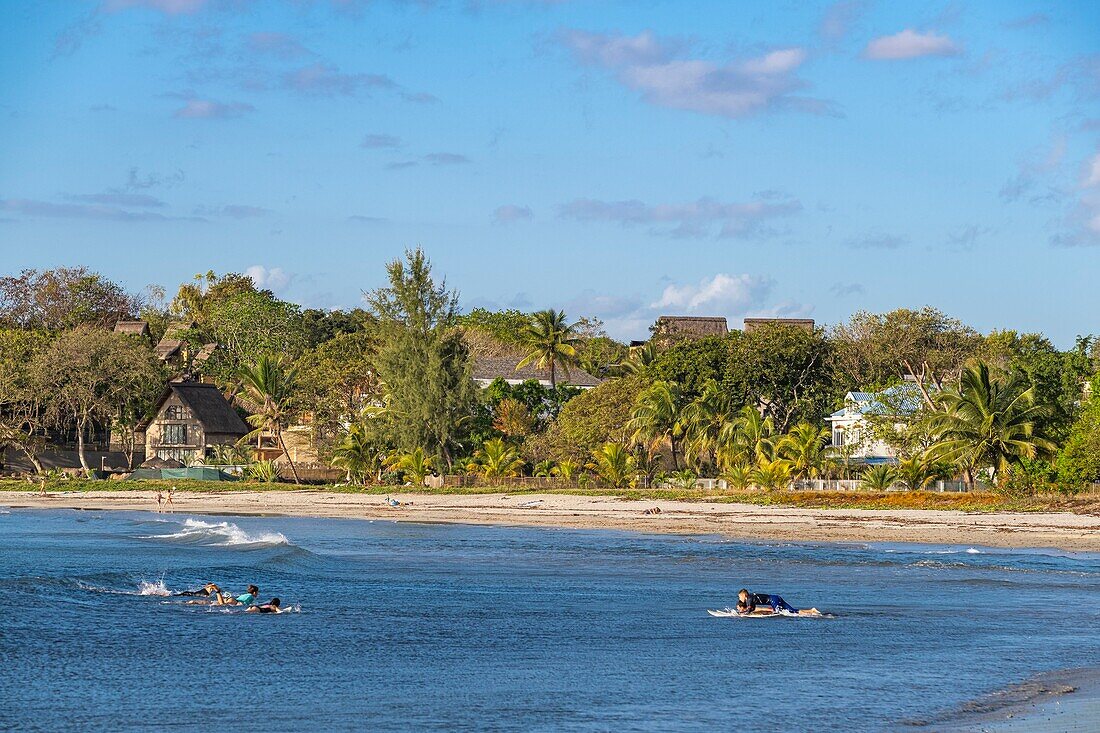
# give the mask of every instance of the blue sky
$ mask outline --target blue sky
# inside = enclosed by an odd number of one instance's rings
[[[282,296],[312,307],[351,307],[383,278],[383,263],[411,246],[422,245],[469,306],[566,309],[571,316],[598,315],[617,338],[642,337],[657,314],[808,316],[832,324],[857,311],[934,305],[979,327],[1044,331],[1064,347],[1079,333],[1100,332],[1100,6],[1094,2],[722,2],[655,0],[371,0],[9,0],[0,29],[0,246],[5,270],[85,264],[136,289],[153,282],[173,288],[199,271],[247,271]]]

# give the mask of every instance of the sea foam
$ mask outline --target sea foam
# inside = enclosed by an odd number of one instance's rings
[[[258,532],[252,535],[231,522],[212,523],[188,518],[183,523],[179,531],[167,534],[146,536],[145,539],[167,540],[209,546],[246,547],[268,547],[291,544],[283,534],[276,532]]]

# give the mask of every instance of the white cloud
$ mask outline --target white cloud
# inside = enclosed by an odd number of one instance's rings
[[[930,31],[925,33],[906,29],[896,34],[880,37],[871,41],[864,50],[864,57],[876,60],[900,60],[931,56],[941,57],[958,55],[961,50],[957,44],[947,36]]]
[[[251,278],[257,288],[270,290],[274,292],[282,291],[291,281],[294,278],[279,267],[269,268],[262,265],[253,265],[246,269],[244,274]]]
[[[1100,152],[1097,152],[1086,164],[1086,170],[1081,184],[1083,188],[1100,187]]]
[[[832,107],[826,101],[795,95],[809,84],[794,75],[807,58],[806,50],[797,47],[776,50],[759,57],[744,59],[722,64],[707,60],[680,57],[686,44],[660,40],[649,30],[634,36],[594,33],[573,29],[560,32],[559,40],[581,63],[614,71],[618,81],[627,87],[641,93],[643,100],[656,106],[685,110],[731,118],[737,118],[771,110],[786,109],[817,113],[832,113]]]
[[[745,274],[735,275],[720,273],[708,278],[703,278],[697,285],[689,284],[678,285],[672,284],[666,286],[660,298],[651,304],[651,308],[659,310],[672,308],[689,313],[696,313],[701,310],[724,312],[742,313],[754,307],[758,307],[771,290],[772,281],[767,278]]]

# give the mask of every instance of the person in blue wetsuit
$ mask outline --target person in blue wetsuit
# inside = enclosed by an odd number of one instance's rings
[[[745,614],[762,613],[773,614],[782,612],[799,615],[820,615],[819,611],[815,608],[801,610],[789,605],[780,595],[751,593],[747,589],[741,588],[738,593],[738,603],[736,609],[738,613]]]

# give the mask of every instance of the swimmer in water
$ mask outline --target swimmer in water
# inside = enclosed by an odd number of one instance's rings
[[[279,598],[273,597],[268,603],[264,604],[250,606],[246,612],[267,613],[281,613],[286,611],[281,608],[281,602]]]
[[[234,597],[229,594],[223,593],[218,595],[217,600],[212,602],[212,605],[219,605],[236,606],[238,605],[251,606],[255,605],[257,597],[259,593],[259,587],[250,584],[247,588],[247,592],[238,596]]]

